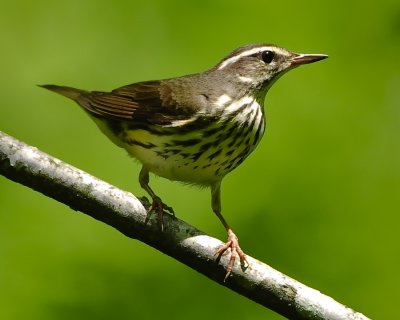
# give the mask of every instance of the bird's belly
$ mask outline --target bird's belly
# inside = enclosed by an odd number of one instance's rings
[[[215,173],[217,169],[215,166],[207,164],[203,162],[196,162],[192,160],[187,156],[182,156],[181,154],[165,155],[160,155],[157,150],[150,150],[137,147],[126,148],[130,154],[141,162],[149,171],[154,173],[159,176],[172,180],[173,180],[202,185],[208,185],[217,179]]]
[[[252,126],[239,126],[235,123],[230,123],[221,127],[216,124],[204,130],[198,130],[183,134],[166,135],[154,134],[144,129],[127,131],[124,148],[134,157],[140,161],[149,171],[168,179],[202,185],[209,185],[218,180],[237,167],[255,148],[264,133],[264,119],[260,118],[258,123],[254,121]]]
[[[205,121],[187,121],[189,126],[185,126],[185,121],[176,123],[176,126],[142,125],[138,128],[136,124],[128,121],[120,122],[94,118],[97,125],[114,143],[127,150],[129,154],[141,162],[149,171],[167,179],[202,185],[209,185],[221,179],[228,173],[237,167],[255,148],[261,139],[265,130],[265,122],[261,107],[256,100],[241,104],[231,105],[224,110],[224,115],[214,122],[205,117]]]

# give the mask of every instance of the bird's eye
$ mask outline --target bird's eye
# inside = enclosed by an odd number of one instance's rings
[[[275,53],[273,51],[267,50],[265,51],[263,51],[261,55],[262,60],[266,63],[271,63],[275,56]]]

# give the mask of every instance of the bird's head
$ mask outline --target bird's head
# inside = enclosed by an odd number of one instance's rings
[[[227,80],[236,84],[241,83],[256,90],[261,90],[266,92],[271,85],[284,73],[300,65],[311,63],[327,58],[329,56],[322,54],[300,54],[291,52],[283,48],[270,44],[253,44],[238,48],[227,56],[218,64],[212,70],[223,73]]]

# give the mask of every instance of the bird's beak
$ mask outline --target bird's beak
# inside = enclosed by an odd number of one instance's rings
[[[291,60],[291,66],[294,67],[304,64],[307,64],[319,61],[327,58],[328,56],[329,55],[321,54],[295,54],[293,58]]]

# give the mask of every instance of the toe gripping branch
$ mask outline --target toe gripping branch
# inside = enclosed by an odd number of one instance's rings
[[[241,248],[240,248],[237,236],[235,235],[231,229],[228,229],[228,241],[217,250],[215,254],[221,257],[228,248],[230,249],[230,257],[226,269],[227,272],[225,276],[224,281],[224,283],[231,273],[233,269],[237,256],[239,256],[240,261],[242,269],[246,269],[249,265],[248,260],[247,262],[246,256]]]

